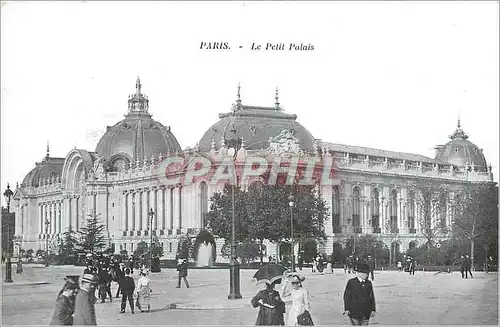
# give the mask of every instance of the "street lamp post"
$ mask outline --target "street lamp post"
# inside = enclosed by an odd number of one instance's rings
[[[10,189],[10,185],[8,184],[7,183],[7,188],[4,193],[5,201],[6,199],[7,209],[7,250],[6,271],[6,277],[4,281],[6,283],[12,283],[12,265],[10,257],[11,256],[10,251],[11,251],[10,246],[10,241],[11,243],[10,236],[10,203],[12,196],[13,198],[13,193]]]
[[[232,203],[232,225],[231,232],[232,236],[231,245],[230,276],[230,292],[227,299],[241,299],[242,297],[240,291],[240,269],[239,264],[237,260],[236,249],[235,215],[235,184],[238,184],[238,180],[236,175],[236,171],[234,171],[235,180],[231,183],[232,195],[231,199]],[[229,148],[228,154],[233,155],[233,163],[235,164],[238,152],[241,147],[241,139],[237,136],[237,132],[235,128],[233,123],[232,129],[230,130],[232,134],[232,138],[226,142]],[[234,165],[232,169],[236,170],[236,165]]]
[[[150,270],[152,273],[152,260],[153,256],[152,252],[153,238],[153,233],[152,226],[153,220],[155,213],[151,207],[149,212],[150,222]]]
[[[288,200],[289,198],[290,216],[291,238],[291,257],[292,255],[291,268],[292,272],[295,272],[295,264],[294,245],[293,226],[293,212],[294,202],[294,198],[292,194],[290,194]]]
[[[46,254],[45,267],[48,267],[49,265],[49,256],[48,243],[48,239],[49,233],[48,235],[48,230],[50,223],[50,222],[47,218],[45,221],[45,229],[46,247]]]

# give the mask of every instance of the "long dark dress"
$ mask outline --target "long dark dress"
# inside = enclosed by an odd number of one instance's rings
[[[56,307],[53,314],[52,318],[49,325],[73,325],[73,321],[74,303],[71,299],[63,295],[59,295],[56,303]]]
[[[283,327],[284,323],[285,303],[282,301],[278,292],[274,290],[266,290],[268,289],[259,291],[252,299],[251,302],[253,307],[257,307],[260,306],[259,311],[255,325],[279,325]],[[260,304],[259,302],[260,298],[265,303],[275,307],[274,309],[268,308]]]

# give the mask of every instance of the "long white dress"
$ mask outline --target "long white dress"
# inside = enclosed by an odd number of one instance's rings
[[[149,302],[150,298],[150,281],[147,277],[143,276],[141,276],[138,281],[137,287],[139,304],[140,304],[140,310],[149,310],[150,306]]]
[[[288,311],[287,318],[285,322],[286,326],[298,326],[297,320],[297,316],[301,314],[306,310],[310,311],[310,305],[308,297],[308,292],[303,286],[298,289],[292,289],[290,296],[282,298],[284,302],[291,302],[291,306],[286,310]]]

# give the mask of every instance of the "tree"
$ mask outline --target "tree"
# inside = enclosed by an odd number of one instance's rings
[[[149,250],[148,247],[149,249],[148,243],[144,242],[146,241],[142,241],[138,243],[136,248],[134,251],[133,256],[136,258],[146,257],[147,253],[148,255]]]
[[[94,212],[93,214],[89,214],[86,221],[86,225],[80,228],[78,232],[80,237],[80,241],[78,242],[78,246],[81,253],[93,253],[102,250],[106,245],[106,238],[104,234],[105,226],[98,221],[97,217],[98,215]]]
[[[253,261],[261,256],[260,251],[260,245],[254,242],[250,241],[245,241],[243,242],[239,242],[236,247],[236,256],[241,259],[241,263],[245,264]],[[222,247],[221,252],[222,256],[226,258],[230,258],[231,252],[230,248],[231,244],[227,239],[225,243]]]
[[[193,258],[193,246],[192,242],[190,238],[186,236],[181,236],[178,240],[178,244],[176,258],[183,258],[187,259],[189,258]]]
[[[423,235],[426,239],[426,244],[429,248],[434,245],[436,237],[441,233],[446,233],[448,230],[446,223],[447,208],[450,202],[449,199],[449,189],[443,184],[438,181],[430,180],[419,181],[416,187],[417,190],[416,199],[417,221],[421,229]]]
[[[305,238],[327,239],[324,230],[324,224],[328,218],[328,209],[325,202],[317,193],[314,186],[304,186],[272,185],[256,184],[259,186],[251,187],[247,192],[235,187],[235,213],[236,239],[240,242],[252,241],[262,244],[265,239],[272,242],[291,241],[291,214],[289,204],[289,195],[294,195],[293,222],[294,243]],[[215,193],[211,198],[212,203],[210,210],[207,214],[207,221],[214,235],[231,240],[232,204],[231,198],[232,187],[226,186],[223,192]]]
[[[455,216],[453,228],[454,236],[460,238],[468,240],[470,244],[470,252],[473,268],[474,266],[474,250],[476,241],[486,245],[486,251],[489,249],[494,250],[498,243],[498,187],[490,183],[477,183],[467,182],[458,193],[455,202]]]
[[[59,254],[63,256],[74,256],[77,252],[78,242],[77,237],[77,233],[71,229],[67,229],[62,235],[60,248],[59,246]]]

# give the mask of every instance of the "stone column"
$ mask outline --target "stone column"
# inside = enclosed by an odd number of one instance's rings
[[[43,220],[43,204],[39,204],[38,207],[39,227],[40,225],[39,229],[40,235],[43,235],[44,233],[43,227],[44,229]]]
[[[173,221],[174,213],[174,200],[173,202],[174,194],[174,190],[176,190],[172,188],[168,188],[166,191],[166,214],[167,212],[166,218],[166,222],[169,230],[173,230],[174,220]]]
[[[127,223],[126,230],[128,231],[132,231],[134,230],[135,210],[135,192],[130,190],[127,194],[128,211],[127,218]]]
[[[142,222],[142,229],[145,230],[149,230],[150,222],[149,212],[151,207],[151,200],[150,202],[151,193],[150,189],[144,189],[142,198],[143,198]]]
[[[128,206],[127,195],[128,197],[127,191],[122,191],[122,195],[121,206],[121,212],[119,220],[119,230],[122,237],[124,231],[128,230],[127,229],[127,222]]]
[[[379,197],[379,225],[381,229],[381,234],[386,234],[385,227],[385,214],[384,216],[385,209],[385,198],[383,197]]]
[[[160,204],[159,206],[159,201],[158,197],[161,195],[161,191],[156,188],[152,191],[153,195],[153,202],[152,204],[155,214],[153,222],[153,230],[158,230],[158,220],[161,219],[161,213],[159,210]]]
[[[142,200],[142,190],[138,190],[136,193],[135,201],[136,213],[136,217],[134,223],[134,230],[142,231],[142,208],[143,207]]]
[[[162,187],[159,192],[159,198],[160,196],[159,203],[159,209],[160,225],[160,229],[163,230],[165,229],[166,209],[166,203],[165,199],[166,195],[166,191],[165,188]]]
[[[347,228],[346,223],[345,217],[344,202],[344,197],[339,194],[339,208],[340,218],[340,222],[339,222],[342,229],[342,232],[345,233],[346,231],[345,229]]]
[[[137,222],[139,214],[138,213],[140,205],[138,200],[139,194],[140,193],[136,190],[135,189],[131,195],[132,205],[132,217],[129,228],[130,231],[134,231],[134,235],[135,235],[136,225],[137,227]]]
[[[56,201],[53,201],[51,205],[52,220],[51,223],[51,235],[56,235],[57,229],[57,216]]]
[[[184,191],[185,191],[182,186],[178,188],[178,228],[183,228],[184,226],[184,218],[185,220],[184,213],[183,199],[185,196]]]

